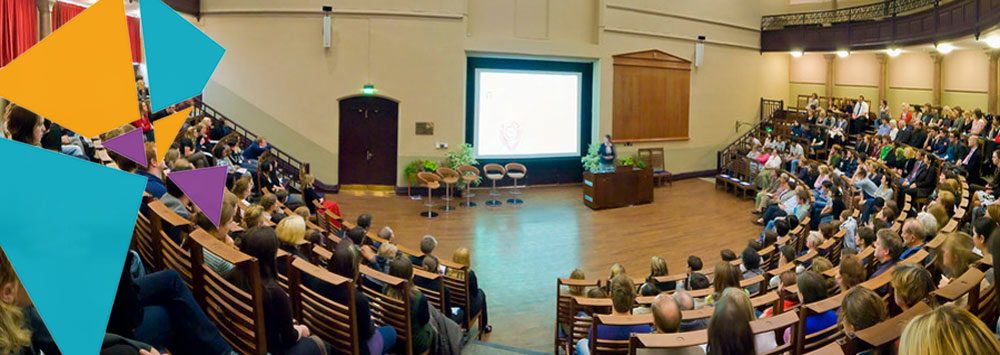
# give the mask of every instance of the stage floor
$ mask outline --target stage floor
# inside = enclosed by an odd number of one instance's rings
[[[685,272],[687,255],[698,255],[704,260],[707,271],[720,259],[719,250],[729,248],[739,254],[749,239],[759,235],[761,228],[751,223],[753,202],[716,189],[710,179],[689,179],[676,182],[671,186],[656,188],[653,204],[598,211],[583,206],[581,186],[540,187],[523,189],[524,204],[487,208],[483,203],[489,190],[477,189],[472,200],[480,203],[473,209],[461,208],[428,221],[418,214],[426,209],[424,202],[386,193],[345,192],[328,196],[339,203],[344,218],[354,220],[363,212],[374,215],[373,230],[389,225],[395,232],[398,243],[417,249],[422,235],[431,234],[440,242],[435,254],[449,260],[453,251],[462,245],[471,249],[474,270],[487,297],[490,322],[495,330],[483,341],[530,352],[552,352],[554,335],[556,278],[567,277],[574,268],[583,268],[588,278],[607,277],[611,264],[622,263],[631,276],[642,277],[649,275],[649,260],[653,255],[666,258],[671,273]]]

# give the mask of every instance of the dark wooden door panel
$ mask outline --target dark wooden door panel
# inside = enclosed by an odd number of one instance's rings
[[[395,185],[396,175],[398,124],[398,104],[391,100],[369,96],[362,96],[341,100],[340,105],[340,160],[339,164],[340,184]]]

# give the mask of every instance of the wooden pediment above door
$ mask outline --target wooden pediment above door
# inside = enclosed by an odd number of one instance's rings
[[[613,65],[637,66],[683,70],[691,70],[691,61],[670,54],[656,49],[619,54],[613,56]]]

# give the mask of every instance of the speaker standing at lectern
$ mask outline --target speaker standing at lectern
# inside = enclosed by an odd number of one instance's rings
[[[599,170],[602,172],[614,171],[614,160],[616,156],[613,144],[612,144],[610,134],[605,134],[603,142],[600,148],[598,154],[600,158],[599,165]]]

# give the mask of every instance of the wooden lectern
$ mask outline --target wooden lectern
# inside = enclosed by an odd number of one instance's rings
[[[586,171],[583,175],[584,186],[583,191],[584,204],[594,210],[650,203],[653,201],[653,169],[635,169],[628,167],[618,167],[615,171],[597,173]]]

